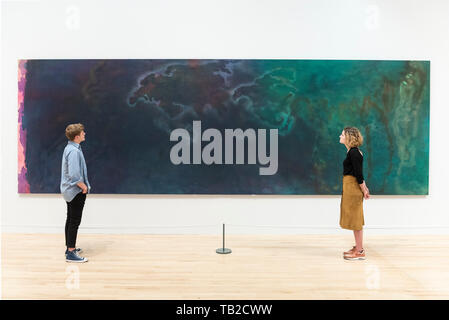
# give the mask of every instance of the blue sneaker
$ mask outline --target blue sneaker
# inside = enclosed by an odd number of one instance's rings
[[[78,254],[75,249],[72,251],[68,251],[68,253],[66,255],[66,262],[72,262],[79,263],[83,263],[88,261],[88,259],[80,256]]]
[[[74,250],[78,253],[82,253],[83,250],[81,248],[77,248]],[[65,256],[68,252],[68,249],[66,249],[65,254]]]

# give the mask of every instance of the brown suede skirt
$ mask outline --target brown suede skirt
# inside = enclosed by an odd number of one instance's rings
[[[343,189],[341,198],[340,209],[340,226],[345,229],[354,230],[362,230],[364,223],[363,205],[363,201],[364,197],[356,178],[351,175],[343,175]]]

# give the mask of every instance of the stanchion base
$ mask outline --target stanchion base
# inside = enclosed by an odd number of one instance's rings
[[[218,248],[220,249],[216,249],[216,253],[221,254],[229,254],[233,251],[231,249],[225,248]]]

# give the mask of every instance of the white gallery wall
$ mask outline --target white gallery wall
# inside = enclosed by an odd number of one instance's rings
[[[211,59],[354,59],[431,60],[431,67],[429,196],[373,196],[364,202],[366,231],[371,234],[449,234],[449,131],[449,1],[443,0],[363,0],[341,1],[334,0],[286,1],[238,0],[166,1],[2,1],[1,44],[1,220],[3,232],[63,232],[67,205],[59,194],[17,194],[17,141],[18,125],[17,86],[17,59],[114,59],[144,58],[149,59]],[[228,224],[227,231],[231,233],[256,234],[350,233],[339,228],[340,196],[216,196],[104,195],[89,194],[87,199],[80,232],[110,233],[219,234],[222,222]],[[339,132],[335,132],[335,145],[339,143]],[[344,160],[346,148],[339,145]]]

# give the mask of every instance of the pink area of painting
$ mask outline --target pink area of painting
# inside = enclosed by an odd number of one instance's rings
[[[22,125],[22,121],[24,105],[24,96],[26,81],[26,64],[27,60],[19,60],[18,69],[18,138],[19,136],[18,143],[18,193],[30,193],[30,187],[26,177],[26,173],[27,171],[25,158],[26,152],[26,130],[23,130]]]

